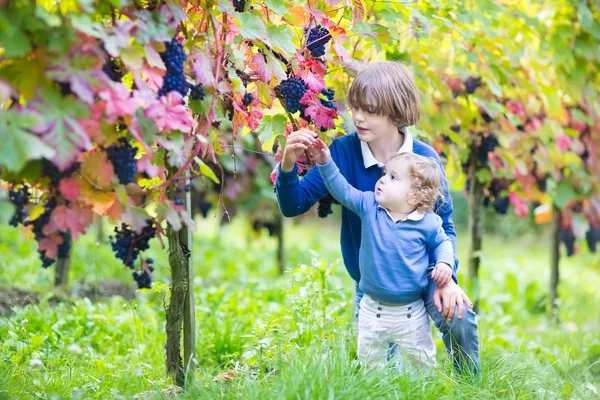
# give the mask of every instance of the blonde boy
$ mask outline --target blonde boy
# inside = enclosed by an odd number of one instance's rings
[[[384,174],[377,182],[373,191],[360,191],[352,187],[340,173],[325,142],[318,140],[311,148],[316,155],[318,168],[327,188],[335,199],[362,218],[361,247],[359,251],[360,287],[364,294],[359,312],[358,357],[364,365],[380,367],[386,363],[388,343],[396,344],[411,361],[428,366],[435,366],[435,348],[431,334],[428,317],[422,297],[428,286],[427,273],[430,251],[436,261],[434,272],[436,283],[441,286],[447,284],[451,279],[454,256],[451,242],[443,230],[441,218],[431,211],[438,198],[441,179],[441,171],[434,161],[412,153],[404,153],[392,156],[385,168]]]

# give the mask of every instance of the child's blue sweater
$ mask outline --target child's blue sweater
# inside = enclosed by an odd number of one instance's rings
[[[452,244],[442,228],[442,222],[439,216],[431,212],[424,213],[414,212],[402,220],[394,221],[386,209],[378,205],[373,191],[359,191],[348,184],[333,161],[326,164],[317,166],[330,193],[343,205],[361,218],[361,246],[359,252],[360,289],[366,294],[379,301],[391,304],[407,304],[421,299],[428,285],[427,274],[429,263],[429,253],[431,252],[436,263],[441,261],[453,266],[454,260]]]
[[[329,193],[317,168],[313,169],[306,174],[302,180],[298,178],[296,165],[292,171],[284,172],[279,165],[276,184],[277,197],[280,209],[283,215],[287,217],[293,217],[307,212],[316,202]],[[373,191],[377,180],[382,176],[382,169],[375,165],[365,169],[361,148],[360,140],[356,132],[339,138],[333,141],[330,148],[332,158],[350,185],[361,191]],[[351,276],[356,282],[360,282],[359,259],[359,250],[361,243],[361,219],[355,214],[343,206],[340,243],[345,266]],[[452,203],[446,180],[443,179],[443,188],[444,202],[439,201],[435,208],[436,213],[441,217],[443,229],[451,241],[456,255],[456,236],[451,216],[453,209]],[[432,147],[414,138],[412,151],[417,154],[435,159],[443,170],[440,158]],[[454,275],[458,266],[458,262],[455,257]],[[430,265],[434,264],[430,256]]]

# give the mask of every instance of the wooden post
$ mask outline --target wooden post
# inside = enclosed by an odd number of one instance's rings
[[[478,276],[481,260],[482,239],[481,216],[481,207],[483,186],[478,180],[476,176],[477,160],[476,152],[472,149],[471,151],[469,172],[470,184],[470,204],[469,221],[468,225],[470,240],[468,258],[469,263],[468,268],[469,279],[475,289],[475,298],[474,311],[479,314],[479,276]]]
[[[70,267],[70,263],[71,259],[70,255],[66,258],[57,258],[55,266],[55,286],[66,286],[68,283],[68,276]]]
[[[191,383],[193,379],[195,368],[196,337],[195,320],[194,288],[193,285],[194,278],[192,250],[193,246],[193,239],[192,230],[185,227],[186,239],[186,245],[188,250],[187,265],[187,279],[188,283],[187,288],[184,307],[184,363],[187,382]],[[186,192],[185,202],[186,210],[191,218],[192,212],[191,192]]]
[[[285,270],[285,259],[284,236],[284,220],[281,214],[277,213],[276,217],[276,227],[278,243],[277,253],[277,257],[278,267],[280,275],[283,275]]]
[[[548,312],[550,318],[556,321],[558,320],[558,296],[557,289],[559,282],[559,272],[560,250],[560,234],[562,223],[562,211],[555,206],[553,206],[553,231],[552,240],[550,280],[549,301],[549,307]]]

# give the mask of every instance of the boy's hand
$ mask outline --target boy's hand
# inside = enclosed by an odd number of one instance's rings
[[[435,267],[432,272],[432,279],[436,282],[438,286],[442,287],[448,284],[452,278],[452,268],[448,264],[440,262]]]
[[[299,129],[299,130],[292,132],[287,138],[283,154],[281,165],[281,169],[286,172],[288,172],[292,170],[297,160],[307,148],[308,148],[317,140],[318,136],[316,133],[306,129]]]
[[[318,164],[327,164],[331,159],[331,154],[328,146],[321,139],[317,139],[315,143],[310,147],[311,152]]]

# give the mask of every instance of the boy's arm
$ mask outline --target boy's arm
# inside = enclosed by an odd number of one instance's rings
[[[329,193],[317,168],[314,168],[305,175],[301,181],[298,177],[298,171],[296,163],[291,171],[286,172],[281,169],[281,164],[277,165],[276,193],[279,207],[282,214],[286,217],[294,217],[302,214],[306,212],[319,200]],[[331,156],[333,160],[338,160],[338,144],[335,140],[330,146]]]
[[[330,194],[344,206],[360,216],[362,216],[365,211],[370,192],[363,192],[351,186],[340,172],[332,158],[330,161],[325,164],[317,164],[319,171]]]
[[[439,263],[445,263],[452,268],[455,258],[452,243],[450,239],[443,229],[441,218],[436,215],[434,221],[434,226],[427,241],[427,245],[432,255],[436,265]]]

